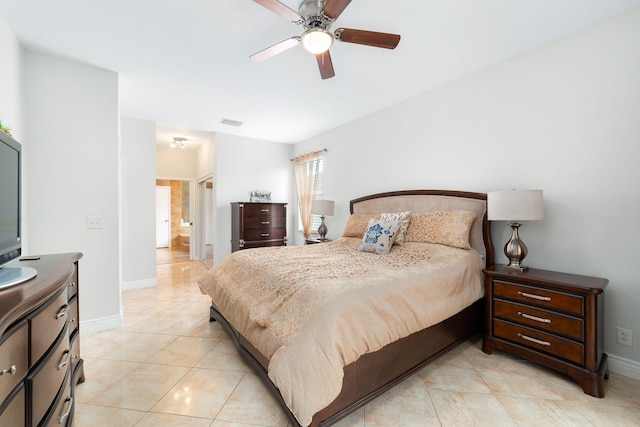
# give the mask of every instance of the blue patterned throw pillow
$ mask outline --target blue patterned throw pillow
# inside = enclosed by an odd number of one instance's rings
[[[362,252],[368,252],[377,254],[388,255],[395,239],[402,224],[402,220],[385,220],[385,221],[373,218],[369,222],[363,238],[362,243],[359,248]]]

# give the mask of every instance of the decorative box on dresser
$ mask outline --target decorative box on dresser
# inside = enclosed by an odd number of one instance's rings
[[[27,260],[16,260],[8,265],[36,268],[38,274],[30,280],[0,289],[0,426],[71,426],[73,422],[74,399],[75,385],[84,381],[83,362],[80,356],[78,286],[78,262],[83,255],[79,253],[46,255]]]
[[[245,249],[269,246],[282,246],[286,245],[286,203],[275,203],[267,202],[263,203],[249,202],[231,202],[232,212],[232,252]]]
[[[604,290],[608,283],[607,279],[534,269],[521,272],[498,264],[485,268],[486,323],[482,350],[489,355],[495,349],[506,351],[564,373],[575,379],[587,394],[597,397],[604,397],[603,380],[608,378],[607,355],[603,351],[603,320]]]

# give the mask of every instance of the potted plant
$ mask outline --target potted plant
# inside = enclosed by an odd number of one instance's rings
[[[1,131],[5,133],[10,136],[12,136],[11,133],[11,128],[7,125],[3,124],[2,120],[0,118],[0,131]]]
[[[264,191],[260,190],[254,190],[249,193],[250,197],[250,202],[269,202],[271,199],[271,192]]]

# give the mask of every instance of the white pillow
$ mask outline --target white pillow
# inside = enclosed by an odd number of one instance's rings
[[[391,213],[382,213],[380,217],[381,220],[399,220],[403,222],[400,228],[394,241],[394,244],[402,246],[405,240],[405,234],[408,228],[411,216],[410,210],[405,212]]]

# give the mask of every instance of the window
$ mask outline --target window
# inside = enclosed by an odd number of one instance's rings
[[[306,169],[308,174],[314,173],[317,167],[317,187],[315,195],[313,195],[312,199],[324,199],[324,159],[322,155],[316,159],[309,161],[306,165]],[[317,230],[321,223],[321,219],[319,215],[312,215],[312,222],[310,228],[310,233],[317,233]],[[301,212],[300,209],[300,204],[298,203],[297,221],[298,225],[298,231],[303,232]]]

